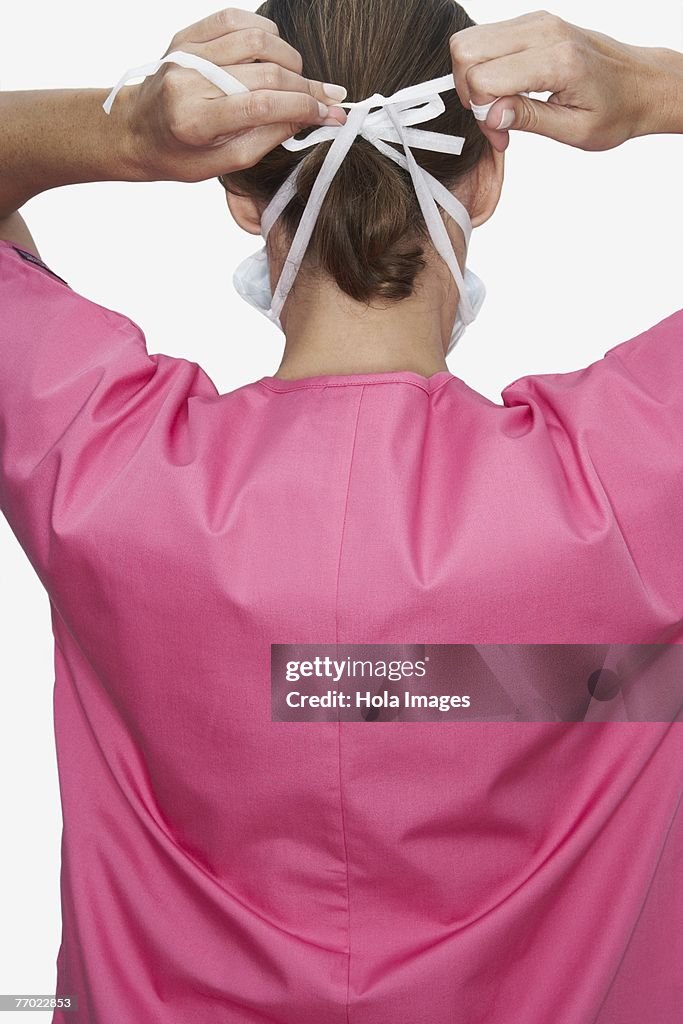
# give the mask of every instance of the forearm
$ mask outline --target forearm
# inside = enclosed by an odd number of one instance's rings
[[[110,180],[138,180],[139,173],[128,128],[127,113],[132,86],[122,89],[109,117],[102,108],[109,89],[31,90],[0,93],[0,219],[6,218],[35,195],[61,185]]]
[[[639,136],[668,133],[675,134],[683,133],[683,54],[677,51],[663,48],[642,48],[634,47],[641,61],[642,73],[640,77],[639,92],[641,103],[641,115],[636,133]]]

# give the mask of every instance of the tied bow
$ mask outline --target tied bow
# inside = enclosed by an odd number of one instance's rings
[[[441,94],[455,89],[453,74],[405,88],[387,98],[378,94],[356,103],[348,102],[336,104],[350,109],[346,125],[320,127],[301,140],[292,138],[282,144],[291,151],[298,151],[328,141],[332,142],[315,183],[295,236],[274,295],[271,313],[275,320],[279,317],[302,262],[321,209],[333,179],[359,133],[386,156],[410,172],[422,212],[435,247],[448,266],[459,289],[461,318],[466,326],[476,318],[462,273],[437,203],[449,214],[462,230],[467,249],[473,228],[468,212],[455,196],[433,176],[418,164],[411,151],[411,147],[459,156],[465,144],[466,138],[417,129],[413,126],[434,119],[446,110]],[[197,55],[178,50],[157,61],[127,71],[112,90],[102,107],[109,114],[117,92],[132,78],[154,74],[162,64],[171,62],[197,71],[228,95],[250,91],[240,81],[218,66]],[[262,234],[266,240],[274,224],[297,192],[297,180],[302,167],[299,163],[265,210],[262,220]],[[391,142],[403,145],[404,154],[390,146]]]
[[[453,75],[448,76],[406,88],[389,97],[377,94],[362,101],[334,104],[350,109],[346,125],[320,127],[301,140],[293,138],[282,143],[289,151],[297,151],[325,142],[332,141],[311,193],[274,295],[272,311],[276,318],[280,314],[302,261],[324,201],[336,173],[358,135],[362,136],[387,157],[410,172],[421,209],[435,247],[448,266],[458,286],[462,319],[467,326],[475,317],[461,270],[437,203],[445,209],[461,228],[467,248],[473,227],[467,210],[437,179],[417,164],[410,147],[444,153],[461,154],[466,141],[464,137],[420,130],[412,126],[434,119],[447,109],[440,93],[456,89]],[[265,239],[297,191],[297,182],[301,167],[300,163],[263,213],[262,232]],[[404,154],[390,146],[390,142],[403,144]]]
[[[360,102],[346,102],[334,104],[351,110],[360,109],[365,112],[360,125],[353,135],[359,134],[374,145],[381,142],[406,143],[412,148],[421,148],[444,153],[461,154],[465,141],[462,137],[415,129],[413,125],[433,120],[445,112],[446,106],[439,92],[455,89],[453,77],[449,75],[441,79],[404,89],[388,98],[379,93]],[[282,144],[289,150],[295,151],[333,139],[345,126],[323,126],[310,134],[303,140],[291,139]],[[397,127],[395,117],[399,120],[402,131]],[[378,146],[383,152],[387,153],[387,147]]]

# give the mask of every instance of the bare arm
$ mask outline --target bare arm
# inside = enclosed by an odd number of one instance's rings
[[[107,180],[134,180],[138,174],[130,141],[128,122],[131,88],[125,88],[120,95],[121,105],[108,117],[101,108],[109,90],[32,90],[0,93],[0,164],[3,170],[0,176],[0,219],[7,218],[35,195],[61,185]]]
[[[19,212],[14,212],[10,216],[0,220],[0,239],[11,241],[28,252],[40,257],[36,243],[31,234],[25,221]]]
[[[107,90],[43,90],[0,93],[0,164],[4,170],[0,178],[0,238],[12,241],[39,256],[36,245],[24,220],[17,211],[33,196],[61,185],[106,180],[136,180],[140,173],[134,157],[126,125],[131,91],[127,88],[119,98],[123,101],[117,110],[113,110],[111,124],[102,109]]]
[[[0,93],[0,238],[29,244],[37,255],[34,242],[17,210],[32,197],[61,185],[100,181],[199,181],[255,165],[267,152],[306,126],[327,123],[336,97],[329,95],[322,83],[303,78],[301,55],[280,37],[276,24],[264,17],[228,7],[177,33],[166,52],[183,49],[224,67],[250,91],[229,97],[195,72],[168,63],[139,85],[123,87],[108,116],[102,108],[109,89],[31,90]],[[345,121],[346,113],[337,106],[332,123]]]
[[[495,148],[502,151],[509,145],[510,130],[532,132],[584,150],[607,150],[640,135],[683,132],[683,54],[670,49],[637,47],[621,43],[606,35],[578,27],[541,10],[512,20],[471,27],[451,37],[455,81],[462,103],[486,104],[498,98],[481,127]],[[524,92],[553,93],[547,103],[516,94]]]

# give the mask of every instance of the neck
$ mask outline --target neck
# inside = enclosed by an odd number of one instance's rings
[[[286,338],[285,353],[275,377],[292,380],[316,376],[333,376],[410,371],[426,377],[448,370],[445,355],[459,299],[457,288],[448,270],[447,278],[439,268],[431,267],[423,272],[413,295],[400,301],[373,302],[372,306],[355,302],[328,279],[320,282],[303,281],[290,294],[281,318]]]

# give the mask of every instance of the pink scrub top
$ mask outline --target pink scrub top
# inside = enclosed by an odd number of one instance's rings
[[[683,1017],[683,736],[679,722],[280,723],[271,721],[270,643],[681,643],[683,634],[683,310],[577,372],[525,376],[504,389],[499,406],[445,370],[428,379],[405,371],[287,381],[267,377],[222,395],[197,363],[147,351],[145,335],[130,319],[88,300],[9,242],[0,242],[0,507],[49,595],[55,650],[54,715],[63,818],[61,891],[63,927],[56,994],[77,996],[78,1011],[54,1013],[58,1024],[679,1024]]]

